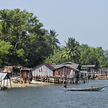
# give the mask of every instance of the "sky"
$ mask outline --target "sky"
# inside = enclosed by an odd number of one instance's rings
[[[108,50],[108,7],[108,0],[0,0],[0,9],[14,9],[19,8],[22,10],[24,10],[25,8],[26,11],[34,13],[34,15],[38,17],[39,21],[43,23],[45,29],[49,30],[51,29],[56,31],[58,35],[58,38],[62,45],[64,46],[66,42],[67,42],[69,37],[73,37],[74,38],[81,44],[87,44],[92,47],[99,47],[101,46],[104,50]]]

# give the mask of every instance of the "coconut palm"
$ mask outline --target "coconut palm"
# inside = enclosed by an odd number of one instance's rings
[[[62,57],[65,57],[67,61],[78,62],[79,54],[79,43],[77,41],[76,42],[74,38],[69,38],[67,44],[66,42],[66,47],[64,48],[64,52]]]

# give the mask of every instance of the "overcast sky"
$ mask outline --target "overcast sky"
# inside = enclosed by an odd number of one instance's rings
[[[69,40],[68,39],[68,37],[73,37],[81,44],[88,44],[89,46],[96,47],[102,46],[104,50],[107,49],[108,51],[108,0],[0,0],[0,9],[13,9],[20,8],[21,10],[25,9],[30,12],[34,13],[35,17],[36,15],[40,21],[41,22],[44,24],[44,28],[48,30],[52,29],[56,31],[59,35],[58,38],[63,46],[64,44],[65,46],[65,41]]]

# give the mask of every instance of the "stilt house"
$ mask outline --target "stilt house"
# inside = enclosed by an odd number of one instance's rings
[[[34,78],[78,78],[79,74],[79,70],[76,68],[78,68],[78,64],[67,62],[69,63],[59,64],[43,64],[38,66],[34,68],[33,67],[32,73]]]

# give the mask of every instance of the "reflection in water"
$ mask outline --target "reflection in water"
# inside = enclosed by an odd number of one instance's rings
[[[108,108],[108,87],[102,92],[75,92],[69,91],[71,92],[66,92],[64,87],[62,86],[45,86],[43,87],[25,88],[13,89],[6,91],[0,91],[0,108]],[[72,85],[68,87],[86,87],[95,86],[99,86],[103,85],[108,84],[108,81],[104,81],[106,80],[102,81],[90,81],[90,82],[86,84],[76,85]]]

